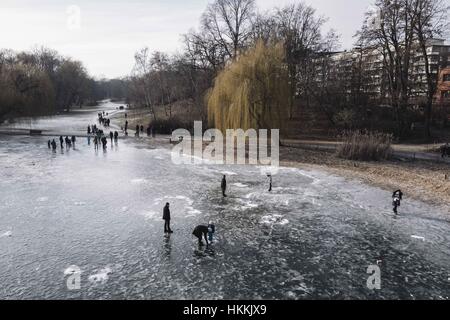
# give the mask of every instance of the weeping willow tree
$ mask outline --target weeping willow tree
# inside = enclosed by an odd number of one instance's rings
[[[255,46],[239,57],[224,69],[216,78],[214,86],[207,95],[209,125],[225,132],[226,129],[269,129],[273,128],[281,129],[288,115],[289,101],[288,73],[284,62],[285,52],[282,44],[266,45],[260,40]]]

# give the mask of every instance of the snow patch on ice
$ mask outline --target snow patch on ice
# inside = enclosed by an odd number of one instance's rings
[[[147,182],[147,180],[143,178],[135,178],[137,179],[133,179],[132,178],[131,183],[136,184],[143,184]]]
[[[411,238],[419,240],[425,241],[425,238],[421,236],[413,235],[411,235]]]
[[[221,173],[225,175],[232,176],[237,175],[235,172],[227,171],[222,171]]]
[[[237,187],[240,188],[244,188],[248,187],[248,185],[241,183],[233,183],[232,185]]]
[[[153,211],[147,211],[145,212],[141,212],[140,214],[146,218],[144,219],[151,219],[155,218],[155,215],[156,217],[158,213]]]
[[[40,197],[36,200],[39,202],[44,202],[48,201],[48,197]]]
[[[289,220],[285,219],[282,215],[276,214],[272,214],[274,215],[267,215],[262,217],[260,221],[263,224],[267,224],[271,225],[276,224],[281,225],[285,225],[289,223]]]
[[[109,274],[113,273],[112,272],[112,271],[109,267],[105,267],[107,268],[102,269],[97,273],[89,276],[89,278],[88,278],[91,283],[99,283],[103,284],[106,283],[109,278]]]
[[[12,235],[12,231],[8,230],[10,231],[3,232],[5,233],[0,234],[0,238],[7,237],[11,237]]]

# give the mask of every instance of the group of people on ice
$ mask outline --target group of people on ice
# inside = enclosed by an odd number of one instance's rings
[[[213,236],[216,230],[215,225],[211,220],[207,225],[199,225],[195,227],[192,233],[198,240],[199,246],[204,246],[202,239],[204,238],[207,245],[213,242]],[[170,203],[166,203],[166,204],[163,210],[164,229],[164,233],[170,234],[174,232],[170,228],[171,215],[170,214]],[[227,187],[226,175],[223,175],[221,182],[221,189],[223,197],[227,197],[226,193]],[[272,190],[272,177],[269,173],[267,176],[269,181],[269,192],[273,191]]]
[[[105,111],[101,112],[103,113],[98,113],[98,119],[99,123],[103,125],[105,127],[109,127],[110,125],[110,119],[105,117],[105,115],[108,116],[108,113],[105,113]]]
[[[192,233],[198,240],[199,246],[205,246],[202,240],[203,236],[207,245],[211,244],[213,241],[213,236],[215,232],[215,224],[211,221],[206,225],[199,225],[195,227]],[[170,227],[171,216],[170,213],[170,203],[166,203],[163,210],[163,220],[165,221],[164,226],[164,233],[172,234],[173,232]]]
[[[64,144],[65,142],[66,149],[70,149],[73,145],[73,148],[75,148],[76,137],[74,136],[73,135],[70,139],[67,135],[64,139],[63,136],[60,136],[59,139],[61,149],[64,149]],[[54,150],[52,151],[56,151],[57,148],[57,144],[55,139],[51,140],[48,140],[48,148]]]

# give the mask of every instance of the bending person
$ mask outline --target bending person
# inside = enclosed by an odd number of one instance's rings
[[[193,231],[193,235],[198,238],[198,242],[200,246],[203,246],[202,237],[203,236],[205,240],[207,245],[209,245],[208,239],[207,238],[208,230],[208,226],[202,225],[198,225]]]

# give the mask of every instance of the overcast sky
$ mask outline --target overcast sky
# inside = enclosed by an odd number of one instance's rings
[[[152,50],[158,50],[172,53],[181,48],[180,35],[197,26],[201,15],[209,0],[80,0],[0,0],[0,48],[8,48],[16,50],[28,50],[39,44],[58,50],[62,54],[83,61],[91,75],[99,77],[103,76],[108,78],[119,77],[129,74],[134,62],[134,53],[139,49],[147,46]],[[305,2],[316,8],[318,13],[329,18],[326,28],[333,28],[342,36],[341,41],[343,49],[352,47],[353,36],[362,23],[364,12],[374,0],[306,0]],[[286,4],[295,2],[300,0],[256,0],[258,8],[262,11]],[[80,9],[80,24],[78,29],[76,15],[73,4]]]

